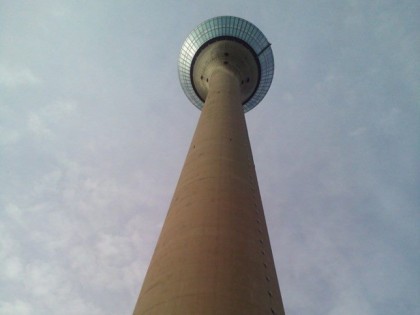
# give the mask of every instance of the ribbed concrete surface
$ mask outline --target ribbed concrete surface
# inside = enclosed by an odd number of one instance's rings
[[[210,89],[158,242],[133,315],[219,315],[232,314],[243,315],[284,314],[280,293],[271,250],[243,111],[240,99],[240,83],[234,75],[225,70],[221,69],[215,71],[210,79]]]

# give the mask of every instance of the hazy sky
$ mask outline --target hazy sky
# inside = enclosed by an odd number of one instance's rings
[[[204,20],[219,15],[233,15],[247,19],[261,29],[272,44],[276,69],[271,89],[260,105],[246,115],[278,274],[287,315],[420,315],[420,1],[309,0],[305,1],[155,1],[42,1],[0,0],[0,315],[131,315],[200,112],[187,100],[178,82],[177,61],[181,45],[191,30]]]

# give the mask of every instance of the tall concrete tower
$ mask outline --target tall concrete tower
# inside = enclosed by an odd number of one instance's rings
[[[255,170],[244,114],[258,104],[268,91],[274,72],[274,61],[269,42],[258,28],[243,19],[229,16],[223,16],[210,19],[200,24],[188,37],[182,47],[179,60],[179,76],[183,90],[192,103],[202,111],[164,224],[134,311],[135,315],[244,315],[285,314],[277,278]]]

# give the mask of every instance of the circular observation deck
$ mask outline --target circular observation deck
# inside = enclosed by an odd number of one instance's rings
[[[235,73],[240,84],[244,112],[247,112],[256,106],[264,97],[268,91],[274,75],[274,61],[270,44],[262,32],[254,25],[243,19],[231,16],[220,16],[205,21],[195,28],[186,39],[181,49],[178,65],[179,78],[183,89],[188,98],[197,108],[202,109],[207,94],[208,80],[213,70],[218,67],[227,67]]]

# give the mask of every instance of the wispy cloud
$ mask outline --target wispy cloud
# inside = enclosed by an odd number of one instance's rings
[[[38,86],[42,85],[43,81],[41,78],[34,74],[32,70],[28,67],[16,66],[12,66],[5,64],[0,64],[0,86],[3,86],[3,88],[15,88],[27,86]]]

